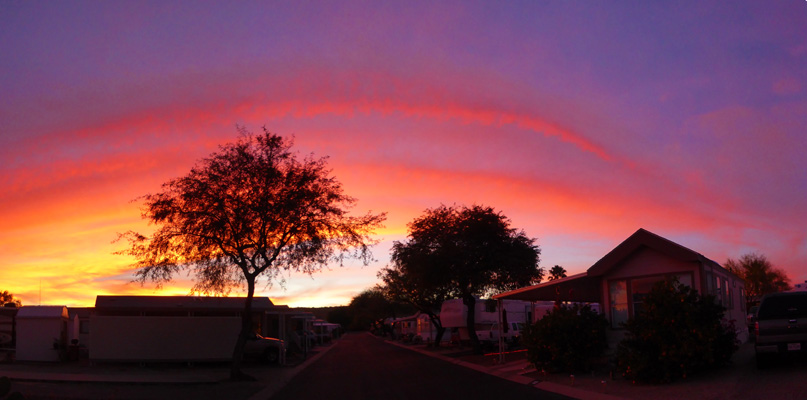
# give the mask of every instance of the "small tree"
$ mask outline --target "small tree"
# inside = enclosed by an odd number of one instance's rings
[[[375,322],[388,318],[395,318],[401,315],[412,311],[410,307],[406,307],[389,301],[389,300],[381,289],[377,288],[372,288],[364,291],[352,298],[348,308],[351,315],[351,322],[349,326],[350,330],[368,330]]]
[[[0,292],[0,306],[3,306],[10,303],[17,307],[21,307],[22,303],[20,299],[16,298],[13,294],[7,291],[4,291]]]
[[[129,242],[130,248],[119,253],[134,256],[137,280],[143,283],[149,280],[156,282],[159,287],[177,273],[187,270],[197,277],[192,292],[209,293],[228,293],[231,288],[246,283],[247,291],[240,333],[234,347],[231,372],[231,379],[249,378],[239,370],[244,344],[252,329],[252,303],[256,282],[261,276],[270,284],[282,270],[293,270],[311,274],[331,262],[341,263],[345,257],[355,257],[367,264],[372,258],[369,247],[374,243],[370,236],[385,218],[384,214],[353,217],[346,213],[356,200],[344,194],[341,185],[330,173],[323,158],[316,159],[310,156],[300,160],[291,150],[292,142],[264,129],[264,133],[256,136],[240,128],[241,138],[237,141],[220,147],[219,151],[202,160],[186,175],[163,183],[161,193],[144,195],[142,216],[158,227],[150,236],[130,231],[120,236]]]
[[[673,381],[714,366],[718,366],[728,362],[731,356],[738,348],[735,329],[732,325],[723,321],[725,308],[716,303],[713,296],[701,296],[687,285],[683,285],[674,279],[657,282],[644,299],[641,308],[634,317],[625,324],[627,335],[619,345],[617,353],[618,367],[628,379],[657,383]]]
[[[550,269],[549,272],[549,281],[564,278],[568,275],[565,269],[559,265],[556,265]]]
[[[725,268],[744,280],[747,294],[746,302],[757,300],[761,299],[765,294],[789,290],[791,289],[789,278],[782,270],[775,268],[769,260],[764,255],[755,253],[750,253],[742,256],[737,260],[729,258],[725,264]]]
[[[475,329],[475,307],[476,297],[528,285],[541,280],[544,271],[538,266],[540,250],[534,239],[527,237],[524,232],[511,227],[511,221],[502,214],[487,206],[457,207],[440,206],[429,210],[408,225],[409,235],[405,242],[396,242],[393,247],[393,265],[381,274],[392,272],[399,274],[402,281],[412,283],[417,282],[416,290],[428,291],[427,298],[460,298],[468,309],[466,324],[475,351],[481,352],[481,347]]]
[[[607,346],[606,330],[608,323],[604,316],[594,311],[587,305],[576,305],[571,306],[561,305],[533,324],[527,326],[522,339],[527,351],[528,360],[537,366],[543,366],[551,370],[560,370],[568,372],[577,372],[590,370],[594,361],[603,354]]]
[[[411,254],[406,246],[400,242],[395,242],[392,251],[392,260],[393,266],[384,267],[377,275],[385,284],[380,288],[391,301],[408,305],[427,315],[437,334],[433,345],[439,346],[445,331],[439,316],[439,310],[443,301],[448,300],[448,295],[451,291],[444,287],[446,280],[439,276],[446,271],[438,269],[419,268],[411,263],[415,261],[410,258]]]

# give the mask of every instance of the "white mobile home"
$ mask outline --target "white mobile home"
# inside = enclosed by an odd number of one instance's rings
[[[222,361],[229,360],[240,329],[245,298],[222,297],[165,296],[97,296],[94,314],[90,316],[91,339],[88,357],[94,361],[135,361],[139,362],[154,361]],[[254,298],[252,309],[253,326],[260,335],[276,337],[285,332],[287,322],[284,314],[289,308],[274,306],[269,298]]]
[[[459,340],[469,340],[469,333],[467,325],[467,308],[463,303],[461,299],[446,300],[442,305],[440,317],[442,325],[450,331],[454,331],[459,336]],[[485,300],[477,299],[475,303],[475,331],[484,330],[489,330],[500,321],[500,312],[497,300]],[[508,323],[524,324],[529,320],[532,314],[532,306],[530,302],[518,300],[505,300],[501,302],[502,304],[502,314]]]
[[[20,308],[16,316],[16,359],[22,361],[60,361],[63,357],[67,347],[68,335],[68,312],[66,306],[26,306]]]
[[[412,336],[413,341],[418,342],[433,343],[437,337],[437,330],[432,323],[428,314],[419,312],[411,316],[396,319],[392,321],[393,327],[396,337],[403,337],[408,334]],[[447,342],[450,338],[450,335],[444,333],[442,340]]]

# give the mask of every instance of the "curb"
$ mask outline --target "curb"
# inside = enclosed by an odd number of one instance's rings
[[[117,384],[140,385],[184,385],[217,384],[219,381],[198,378],[194,379],[158,379],[156,380],[152,377],[145,378],[141,376],[112,376],[90,375],[63,373],[42,373],[35,377],[26,372],[2,371],[0,376],[7,376],[11,381],[22,382],[59,383],[74,383],[78,384],[89,383]]]
[[[79,373],[61,372],[35,372],[0,368],[0,376],[5,376],[17,382],[54,383],[84,384],[89,383],[130,385],[216,385],[226,381],[225,376],[228,370],[224,370],[224,375],[216,374],[184,374],[180,377],[173,374],[140,374],[136,373],[116,374]],[[266,384],[266,388],[253,395],[250,399],[267,399],[284,386],[298,373],[316,360],[336,345],[339,341],[334,341],[330,346],[321,348],[314,354],[300,364],[287,368],[282,367],[274,368],[269,381],[265,381],[259,374],[252,374],[258,378],[257,383]]]

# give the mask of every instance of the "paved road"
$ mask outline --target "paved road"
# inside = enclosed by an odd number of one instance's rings
[[[324,356],[290,381],[272,400],[339,399],[406,399],[419,400],[440,399],[518,399],[522,398],[541,399],[566,399],[566,397],[509,381],[385,343],[380,339],[364,333],[347,334]]]

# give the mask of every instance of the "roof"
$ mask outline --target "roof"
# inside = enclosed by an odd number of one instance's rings
[[[630,255],[643,248],[649,248],[676,259],[700,263],[731,273],[716,262],[688,248],[641,228],[640,228],[590,267],[586,272],[555,280],[502,293],[492,297],[496,299],[509,299],[535,301],[540,300],[552,300],[590,302],[599,302],[601,287],[598,278],[604,275]]]
[[[99,310],[212,310],[242,310],[246,297],[214,297],[192,296],[111,296],[99,295],[96,299],[95,308]],[[276,308],[268,297],[254,297],[252,305],[253,311],[270,310]]]
[[[392,321],[394,323],[406,321],[412,321],[418,319],[421,315],[422,313],[418,311],[414,314],[409,316],[401,317],[397,318]]]
[[[534,285],[513,290],[493,296],[494,299],[506,299],[531,301],[546,300],[552,301],[560,299],[562,301],[589,302],[599,302],[599,284],[597,279],[589,277],[586,272]]]
[[[26,306],[19,308],[16,318],[18,319],[33,318],[68,318],[67,308],[64,306]]]
[[[71,319],[74,316],[78,316],[81,318],[89,317],[93,312],[95,308],[89,307],[69,307],[68,310],[68,314]]]
[[[702,263],[714,267],[723,268],[716,262],[711,260],[699,253],[679,244],[641,228],[600,259],[587,270],[588,276],[602,276],[627,257],[642,248],[649,248],[679,260]]]

